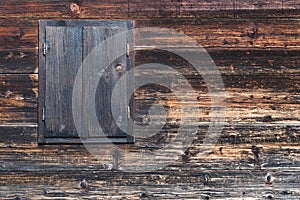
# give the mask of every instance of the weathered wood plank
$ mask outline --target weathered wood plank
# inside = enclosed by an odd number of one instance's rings
[[[240,49],[236,48],[231,49],[227,48],[206,48],[208,53],[218,68],[221,74],[225,76],[247,76],[264,75],[268,76],[299,75],[299,55],[300,50],[280,49],[275,48],[267,49],[245,48]],[[155,50],[142,50],[136,51],[136,66],[147,63],[155,62],[169,65],[173,67],[184,75],[191,77],[196,73],[192,68],[189,63],[185,62],[179,55],[175,55],[167,51],[157,49]],[[199,49],[187,48],[181,52],[189,52],[193,55],[192,53],[199,52],[200,55]],[[195,60],[190,60],[195,62],[197,58],[195,55]]]
[[[265,199],[264,196],[267,193],[273,193],[276,199],[297,199],[299,194],[297,187],[298,182],[296,178],[299,176],[297,172],[292,171],[284,171],[275,176],[281,180],[274,187],[264,186],[263,180],[266,173],[264,172],[249,171],[243,172],[230,170],[226,172],[208,172],[212,176],[210,186],[203,186],[202,180],[205,173],[198,171],[192,174],[184,173],[180,173],[172,171],[166,172],[159,172],[153,175],[145,174],[132,174],[119,176],[115,173],[106,173],[112,177],[110,181],[105,178],[98,178],[105,176],[105,173],[96,173],[90,176],[85,172],[81,172],[77,176],[73,175],[72,177],[66,176],[60,178],[56,174],[47,173],[40,175],[36,173],[22,176],[25,180],[31,179],[35,176],[41,177],[45,186],[45,190],[52,190],[58,193],[51,198],[55,197],[61,199],[92,198],[103,199],[118,199],[122,198],[135,199],[199,199],[202,195],[206,194],[215,199],[240,199],[244,198],[251,199]],[[1,186],[3,199],[11,199],[18,194],[21,198],[40,199],[52,199],[47,197],[46,193],[41,185],[37,185],[31,182],[27,181],[25,186],[17,185],[13,186],[20,192],[16,194],[7,190],[7,186]],[[90,187],[89,191],[81,190],[78,186],[80,179],[88,177],[88,182]],[[252,186],[244,186],[249,183],[256,183]],[[6,175],[6,179],[12,178],[12,175]],[[66,196],[60,196],[59,194],[64,193]],[[294,172],[296,177],[290,176]],[[278,185],[283,185],[284,188],[280,188]],[[132,181],[119,181],[124,179]],[[79,172],[71,171],[76,174]]]
[[[226,147],[229,143],[230,145],[247,144],[261,144],[284,143],[297,143],[300,139],[300,131],[299,124],[294,123],[286,124],[277,123],[271,124],[262,124],[258,123],[254,124],[242,124],[236,123],[234,124],[226,124],[222,132],[218,141],[218,145]],[[19,126],[15,125],[9,125],[1,125],[0,130],[1,135],[0,139],[2,147],[11,143],[17,147],[29,147],[34,144],[34,146],[36,145],[37,131],[37,124],[20,124]],[[199,125],[198,128],[197,135],[193,144],[196,145],[202,140],[203,136],[208,130],[208,125]],[[142,139],[137,139],[141,146],[144,145]],[[195,152],[198,150],[192,146],[191,152]],[[147,143],[155,142],[155,139],[149,140]],[[167,131],[162,129],[161,133],[165,133]],[[47,150],[57,147],[55,145]],[[79,148],[75,144],[73,148]]]
[[[294,19],[299,19],[299,11],[295,17],[292,13],[284,13],[280,12],[273,16],[264,13],[263,17],[255,13],[255,15],[251,12],[245,12],[240,16],[231,16],[232,13],[220,13],[216,12],[214,16],[221,14],[217,17],[211,18],[211,14],[207,15],[203,14],[201,16],[194,18],[184,18],[180,19],[174,18],[148,19],[142,20],[137,17],[132,19],[137,20],[137,27],[144,27],[155,26],[173,29],[180,31],[191,37],[204,47],[252,47],[260,47],[264,48],[271,47],[300,47],[299,38],[299,21]],[[37,19],[30,19],[24,18],[22,19],[16,18],[14,19],[8,19],[9,23],[4,19],[0,19],[0,25],[3,26],[0,30],[0,46],[1,50],[5,49],[22,48],[37,48]],[[160,42],[164,42],[165,38],[160,38]],[[14,22],[22,20],[20,22]]]
[[[150,173],[126,173],[119,171],[109,171],[105,166],[95,160],[83,149],[77,146],[54,146],[45,148],[29,146],[25,148],[13,146],[0,148],[0,153],[6,162],[1,167],[1,198],[7,199],[19,194],[21,198],[40,199],[48,198],[44,189],[52,191],[52,195],[56,197],[64,193],[67,199],[76,197],[91,198],[95,195],[99,198],[140,198],[141,196],[160,199],[197,198],[202,194],[208,194],[213,198],[221,199],[228,198],[237,198],[261,199],[266,192],[272,192],[279,199],[295,199],[299,197],[298,161],[299,151],[296,144],[279,144],[280,148],[276,147],[277,142],[270,145],[262,143],[263,153],[261,160],[265,163],[261,170],[253,168],[253,164],[247,160],[253,156],[252,145],[223,146],[222,154],[218,151],[214,152],[204,159],[197,158],[197,154],[193,155],[190,160],[178,161],[163,170]],[[269,171],[275,179],[274,184],[270,186],[264,184],[264,177]],[[88,180],[89,188],[86,192],[80,189],[79,182],[84,179]],[[210,177],[205,182],[205,176]],[[89,165],[88,170],[85,165]]]
[[[37,138],[37,124],[27,124],[23,123],[25,124],[20,124],[19,126],[15,125],[10,126],[6,124],[6,125],[0,127],[0,131],[1,139],[0,139],[2,147],[6,145],[11,145],[13,146],[17,144],[18,145],[26,144],[24,145],[36,144]]]
[[[300,60],[300,49],[278,48],[263,49],[255,48],[213,48],[206,48],[206,49],[218,67],[222,74],[244,75],[257,74],[267,74],[271,75],[275,74],[295,74],[299,72]],[[32,48],[33,49],[7,50],[0,50],[0,74],[19,73],[23,74],[32,73],[38,73],[37,64],[37,50]],[[138,65],[147,61],[163,59],[168,54],[162,54],[163,52],[154,56],[152,51],[138,50],[135,55],[136,65]]]
[[[274,122],[287,123],[295,121],[299,121],[299,100],[298,88],[299,76],[285,74],[285,76],[251,75],[222,75],[227,93],[227,115],[226,120],[229,122],[245,122],[249,123],[264,122],[264,117],[271,116],[268,122]],[[8,123],[11,121],[16,121],[36,122],[35,118],[37,109],[37,75],[16,74],[14,75],[4,74],[0,76],[0,93],[1,117],[2,123]],[[148,107],[160,98],[161,103],[170,108],[175,117],[179,105],[177,101],[172,98],[171,94],[167,91],[147,87],[136,90],[137,109],[137,113],[141,113],[141,117],[143,116]],[[194,107],[201,106],[204,110],[200,113],[204,121],[209,120],[210,96],[208,95],[205,83],[200,84],[201,77],[189,76],[188,79],[197,91],[199,90],[199,97],[197,101],[200,105],[194,105],[194,99],[191,99],[190,107]],[[206,106],[209,109],[204,109]]]
[[[0,4],[1,17],[17,17],[21,15],[27,17],[40,17],[54,18],[59,17],[63,18],[70,17],[76,18],[81,17],[104,16],[107,18],[123,18],[128,16],[137,15],[141,17],[161,17],[170,16],[175,17],[186,16],[190,16],[200,11],[232,10],[234,11],[239,10],[258,10],[275,9],[279,10],[292,9],[300,9],[300,4],[293,0],[283,1],[278,0],[260,1],[255,1],[247,0],[230,2],[226,1],[216,1],[218,0],[210,1],[200,0],[184,1],[174,1],[170,0],[145,2],[140,0],[115,0],[111,1],[107,0],[99,2],[92,1],[92,0],[77,1],[68,0],[64,1],[50,0],[46,0],[42,2],[38,0],[32,0],[24,2],[20,2],[11,0]]]
[[[273,23],[273,20],[267,20],[261,21],[257,20],[245,19],[244,20],[236,19],[230,19],[221,20],[213,19],[207,20],[209,24],[204,23],[201,21],[197,23],[193,24],[192,19],[189,19],[182,23],[171,20],[167,23],[168,19],[163,22],[158,20],[154,22],[154,20],[147,24],[147,26],[157,26],[167,28],[174,30],[180,31],[193,39],[204,47],[232,47],[236,48],[241,47],[258,47],[262,48],[275,47],[279,47],[283,48],[288,47],[299,47],[299,33],[300,29],[295,28],[299,26],[299,22],[295,21],[292,23],[288,24],[283,21],[279,23]],[[137,38],[137,45],[144,45],[149,46],[157,44],[161,46],[170,44],[170,36],[162,31],[161,34],[157,33],[157,38],[143,38],[140,42]],[[147,34],[147,31],[141,30],[139,33],[140,35]],[[177,38],[172,38],[172,44],[176,44]],[[178,38],[178,43],[180,43],[180,38]],[[191,21],[190,25],[188,21]]]
[[[1,78],[0,85],[0,101],[1,109],[0,116],[2,124],[9,123],[25,123],[30,122],[37,123],[37,112],[36,114],[37,106],[37,98],[38,94],[37,85],[37,75],[19,74],[20,75],[10,74],[6,74],[4,75],[0,75],[0,80]]]
[[[184,170],[196,165],[204,167],[206,164],[209,168],[224,169],[230,166],[218,161],[224,160],[224,162],[231,162],[230,160],[226,161],[223,159],[237,159],[237,162],[229,168],[241,167],[244,169],[249,169],[253,168],[253,154],[251,144],[257,144],[261,150],[260,156],[262,168],[273,168],[283,166],[289,163],[291,169],[298,166],[299,161],[297,157],[299,153],[297,146],[300,137],[299,126],[262,125],[252,126],[236,124],[237,125],[225,126],[223,131],[217,144],[207,156],[205,161],[201,155],[201,147],[200,142],[202,137],[203,131],[206,132],[207,126],[200,127],[196,140],[191,146],[182,160],[174,161],[170,168],[176,168]],[[18,127],[12,126],[1,126],[1,146],[0,150],[1,156],[7,165],[13,164],[7,168],[5,167],[0,170],[15,170],[19,171],[28,170],[38,171],[46,162],[49,166],[54,165],[57,167],[49,169],[56,171],[74,167],[84,167],[85,162],[91,163],[90,170],[94,167],[105,170],[105,166],[99,165],[98,161],[92,158],[88,151],[81,145],[69,145],[37,146],[36,141],[37,130],[35,126]],[[150,144],[153,139],[149,139],[146,142],[142,139],[138,139],[133,149],[126,149],[134,152],[144,148],[146,143]],[[103,162],[110,162],[112,158],[108,157]],[[17,158],[19,161],[19,165],[13,165]],[[69,165],[67,166],[59,166],[61,162]],[[20,154],[23,154],[23,157],[15,157]],[[276,159],[282,159],[281,162],[276,162]],[[277,158],[271,156],[279,154]],[[37,164],[31,165],[32,161]],[[84,165],[75,166],[80,163]]]
[[[215,10],[248,10],[248,9],[252,10],[265,9],[290,9],[299,8],[299,3],[292,0],[288,0],[283,2],[274,0],[263,1],[241,0],[238,1],[214,0],[207,1],[203,0],[188,0],[175,1],[171,0],[155,1],[147,1],[147,2],[140,0],[130,0],[130,12],[134,14],[141,12],[152,12],[153,15],[160,15],[164,12],[171,11],[179,16],[187,14],[193,12],[202,10],[206,10],[210,11]]]
[[[36,73],[38,72],[37,59],[37,54],[38,54],[36,49],[22,49],[18,50],[16,49],[14,50],[4,50],[0,51],[0,73],[3,74],[7,74],[11,73],[15,74],[19,73],[23,74],[32,73]]]
[[[227,59],[236,61],[238,63],[230,63],[229,67],[242,64],[254,66],[261,64],[277,67],[281,66],[298,66],[299,62],[298,53],[300,29],[294,27],[299,27],[299,21],[294,19],[299,18],[299,12],[295,11],[296,16],[291,13],[277,13],[273,18],[263,12],[247,12],[233,17],[231,13],[214,12],[209,15],[204,13],[200,16],[193,18],[174,19],[165,17],[158,20],[142,20],[137,18],[137,27],[158,26],[182,31],[203,46],[215,48],[217,46],[228,49],[233,55],[226,54]],[[20,73],[37,72],[36,66],[37,52],[37,40],[38,36],[37,19],[19,18],[4,18],[0,20],[0,49],[1,73]],[[225,64],[215,57],[219,55],[216,49],[214,58],[218,64]],[[283,49],[270,49],[267,47],[280,47]],[[264,59],[263,54],[269,57],[269,60]],[[241,50],[242,56],[237,52]],[[262,57],[256,59],[259,54]],[[160,39],[163,43],[164,38]],[[237,47],[243,47],[238,50]],[[251,61],[246,58],[250,57]],[[234,56],[241,56],[240,58]]]

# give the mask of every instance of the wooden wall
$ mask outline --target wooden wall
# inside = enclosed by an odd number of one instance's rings
[[[212,1],[199,0],[175,1],[107,0],[101,1],[81,0],[75,1],[63,0],[30,0],[26,1],[9,0],[0,2],[0,176],[0,199],[77,199],[205,199],[205,195],[211,195],[210,199],[263,199],[274,195],[275,199],[300,199],[300,153],[299,149],[300,133],[300,9],[299,2],[295,0],[281,1],[274,0],[262,1],[245,0],[235,1]],[[106,166],[94,159],[82,145],[63,145],[37,146],[37,142],[38,55],[38,19],[85,19],[135,19],[137,27],[155,26],[169,28],[181,31],[195,40],[209,52],[221,72],[227,94],[226,123],[218,142],[206,158],[199,157],[199,147],[201,136],[207,129],[207,125],[199,126],[196,139],[183,157],[164,169],[149,173],[127,173],[116,170],[108,170]],[[136,56],[136,65],[154,60],[159,61],[168,59],[170,63],[176,63],[170,55],[154,51],[137,51]],[[142,101],[146,98],[154,101],[157,95],[171,99],[170,94],[146,87],[138,90],[136,96],[141,112],[147,107]],[[193,74],[186,64],[181,63],[182,73],[192,82],[200,77]],[[273,185],[264,185],[264,177],[269,171],[275,178]],[[79,188],[78,184],[83,178],[87,180],[90,186],[88,191]],[[195,86],[199,91],[199,101],[203,101],[209,105],[209,98],[201,93],[201,88]],[[134,148],[141,149],[145,141],[138,141]],[[156,144],[159,139],[152,138],[145,142]],[[209,120],[209,111],[202,116],[205,121]],[[170,127],[169,131],[176,130],[175,125]],[[171,100],[166,104],[171,106]]]

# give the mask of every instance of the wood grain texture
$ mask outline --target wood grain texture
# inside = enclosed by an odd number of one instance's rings
[[[126,101],[124,101],[127,97],[127,85],[126,81],[117,91],[118,97],[117,102],[111,102],[112,94],[113,89],[120,77],[126,73],[127,69],[127,58],[126,54],[114,59],[113,57],[122,53],[119,52],[126,52],[127,40],[127,35],[125,34],[108,43],[103,43],[103,49],[98,49],[100,44],[107,38],[127,30],[127,23],[125,22],[117,24],[107,24],[100,27],[84,27],[84,57],[88,59],[86,65],[87,67],[83,66],[83,76],[84,82],[83,89],[84,93],[83,124],[84,129],[88,136],[97,136],[97,131],[94,120],[97,120],[90,116],[90,113],[95,109],[92,105],[96,106],[98,120],[101,127],[104,134],[108,136],[124,136],[126,135],[118,126],[116,121],[120,121],[123,128],[129,128],[128,120],[127,118],[128,114],[127,105],[124,105]],[[124,118],[119,119],[114,119],[111,106],[117,106],[120,108],[117,112],[117,116]],[[98,74],[99,72],[103,72],[102,78],[99,81],[99,85],[94,85],[97,80],[94,74]],[[95,97],[96,103],[91,103],[95,100],[91,96],[95,90]],[[90,52],[97,47],[96,54],[93,53],[89,55]],[[109,63],[107,67],[102,69],[101,67],[107,65],[104,63]],[[120,70],[116,68],[120,66]]]
[[[283,1],[279,0],[255,1],[249,0],[233,1],[201,0],[179,1],[166,0],[162,1],[123,0],[103,1],[81,0],[78,1],[36,0],[21,1],[9,0],[0,2],[0,171],[0,199],[165,199],[205,199],[208,194],[211,199],[272,199],[300,199],[299,184],[299,140],[300,135],[299,90],[299,54],[300,50],[299,23],[300,14],[298,1],[292,0]],[[201,155],[201,143],[208,128],[211,101],[200,75],[179,57],[158,50],[136,51],[135,65],[156,61],[172,66],[186,77],[199,94],[197,101],[201,109],[201,120],[198,125],[194,142],[183,155],[162,170],[148,173],[126,173],[119,170],[109,170],[114,157],[105,157],[103,162],[98,162],[82,145],[58,145],[38,146],[37,141],[38,59],[38,19],[126,19],[135,20],[137,28],[155,26],[174,29],[186,34],[206,48],[218,67],[225,85],[227,98],[225,126],[216,145],[204,159]],[[146,123],[148,118],[148,108],[155,103],[163,105],[169,112],[168,124],[160,133],[148,139],[139,138],[133,147],[124,147],[137,155],[142,151],[154,151],[175,134],[180,124],[178,120],[179,105],[177,100],[166,88],[149,86],[138,89],[135,94],[136,102],[135,116],[138,123]],[[276,180],[270,185],[264,183],[265,176],[269,171]],[[81,189],[79,184],[84,179],[88,180],[89,190]],[[169,37],[156,38],[157,42],[165,43]],[[119,168],[124,165],[120,161]],[[190,104],[192,108],[198,105]],[[135,39],[139,40],[138,33]],[[161,116],[153,116],[157,119]]]
[[[29,17],[39,17],[56,18],[54,17],[67,18],[71,17],[73,18],[102,16],[106,18],[123,18],[128,16],[137,15],[147,17],[164,17],[170,15],[177,16],[184,16],[193,14],[197,15],[198,11],[235,10],[261,10],[276,9],[280,10],[293,9],[299,9],[299,3],[294,0],[281,1],[281,0],[256,1],[248,0],[236,1],[214,0],[210,1],[202,0],[191,0],[187,1],[185,0],[175,1],[171,0],[153,1],[146,2],[141,0],[115,0],[111,1],[107,0],[99,2],[96,2],[92,0],[78,0],[74,1],[68,0],[63,1],[51,0],[46,0],[42,2],[38,0],[33,0],[22,2],[18,2],[14,0],[0,3],[0,8],[2,11],[0,17],[16,17],[20,16]]]
[[[1,175],[1,199],[8,199],[17,196],[30,199],[46,199],[52,197],[68,199],[77,198],[111,198],[116,199],[124,197],[138,199],[142,196],[157,199],[197,199],[202,194],[206,194],[216,199],[237,199],[241,198],[260,199],[268,192],[273,193],[277,199],[297,199],[299,195],[298,184],[299,153],[297,140],[286,143],[272,140],[268,141],[252,141],[246,144],[238,140],[228,143],[224,141],[219,143],[205,159],[199,159],[197,155],[197,141],[191,146],[182,159],[176,160],[164,170],[150,173],[126,173],[108,169],[106,164],[112,161],[107,158],[107,163],[98,163],[83,146],[71,145],[36,146],[36,129],[32,127],[1,127],[0,154],[3,162],[0,167]],[[262,165],[261,169],[255,168],[253,149],[253,144],[259,144],[262,150],[259,154]],[[273,186],[264,185],[264,177],[269,170],[276,179]],[[282,128],[276,129],[266,127],[258,130],[253,127],[252,132],[261,133],[264,139],[265,131],[278,131]],[[89,186],[89,191],[82,190],[78,185],[82,179],[87,179]],[[232,136],[233,127],[224,128],[224,137]],[[249,134],[250,130],[240,128],[234,129],[241,133]],[[135,148],[143,148],[144,144],[137,142]],[[205,181],[207,175],[209,180]],[[299,127],[297,131],[299,137]]]
[[[191,17],[176,18],[171,15],[163,18],[155,19],[149,18],[142,20],[138,17],[133,17],[136,21],[136,27],[147,27],[151,26],[168,28],[177,30],[182,32],[198,42],[202,46],[206,48],[225,48],[234,52],[245,49],[245,53],[249,51],[265,53],[269,56],[274,53],[280,58],[280,62],[293,62],[286,59],[281,59],[280,57],[287,56],[288,59],[290,52],[294,52],[294,65],[298,63],[297,54],[297,50],[299,50],[299,36],[300,32],[298,19],[300,14],[298,10],[286,12],[273,11],[258,11],[254,12],[246,11],[237,13],[227,12],[214,12],[212,18],[212,13],[199,12],[199,16]],[[19,18],[13,18],[7,19],[0,19],[0,49],[1,73],[37,73],[36,65],[37,59],[37,44],[38,32],[37,19]],[[276,65],[276,60],[269,59],[268,65]],[[252,62],[260,62],[263,60],[252,60]],[[161,38],[159,42],[164,42],[165,38]],[[250,54],[244,54],[244,56],[252,56]],[[236,59],[242,55],[237,55]],[[141,41],[146,44],[147,41]]]
[[[46,53],[46,66],[45,83],[41,82],[38,84],[45,84],[45,95],[45,133],[44,137],[75,137],[77,135],[73,119],[69,117],[72,116],[72,95],[74,80],[78,70],[82,62],[82,34],[81,27],[46,27],[45,43],[50,46]]]

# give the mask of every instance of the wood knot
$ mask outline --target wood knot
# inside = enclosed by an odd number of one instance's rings
[[[21,29],[18,35],[19,40],[22,40],[24,38],[25,34],[26,33],[22,30]]]
[[[263,117],[261,121],[264,122],[270,122],[274,121],[271,115],[267,115]]]
[[[222,153],[223,150],[223,147],[219,147],[219,151],[221,155],[223,155],[223,151]]]
[[[82,9],[78,4],[74,3],[70,3],[70,10],[73,15],[81,15]]]

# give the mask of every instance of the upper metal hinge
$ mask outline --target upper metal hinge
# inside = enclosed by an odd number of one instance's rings
[[[127,54],[126,52],[128,58],[130,55],[130,47],[129,43],[126,44],[126,48]]]
[[[46,56],[46,54],[49,48],[49,45],[45,43],[43,45],[43,50],[42,48],[43,52],[43,56]]]

